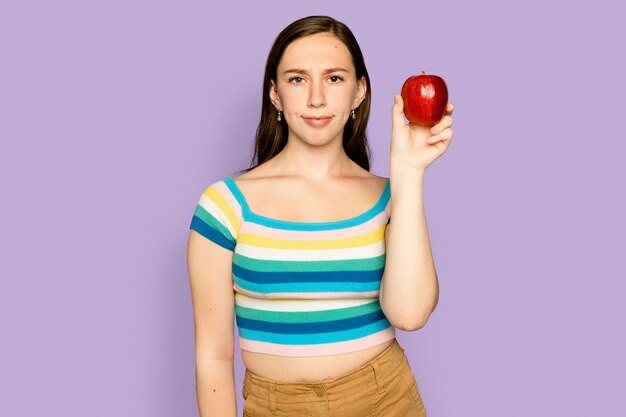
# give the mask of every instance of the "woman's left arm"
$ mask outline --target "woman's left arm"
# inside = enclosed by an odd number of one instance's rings
[[[446,151],[452,138],[452,104],[448,103],[445,114],[441,121],[432,128],[406,123],[403,114],[403,103],[400,95],[396,95],[392,111],[392,130],[390,159],[391,221],[387,226],[385,234],[386,258],[385,267],[379,294],[380,303],[385,315],[394,327],[407,331],[417,330],[425,325],[430,315],[437,305],[439,293],[438,280],[432,255],[425,215],[423,197],[423,181],[426,168]]]

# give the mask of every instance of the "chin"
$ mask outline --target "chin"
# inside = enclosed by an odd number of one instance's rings
[[[343,131],[335,132],[331,132],[325,128],[317,130],[300,132],[290,131],[288,136],[302,141],[312,146],[319,146],[328,144],[336,140],[342,141],[343,137]]]

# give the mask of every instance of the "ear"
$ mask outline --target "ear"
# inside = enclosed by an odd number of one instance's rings
[[[270,99],[272,103],[277,110],[282,110],[282,105],[281,105],[279,96],[277,90],[276,84],[273,79],[272,81],[271,79],[270,84],[269,91]]]
[[[353,108],[358,108],[361,103],[364,99],[366,95],[367,89],[367,85],[365,76],[362,76],[358,81],[357,86],[357,90],[355,98],[353,102]]]

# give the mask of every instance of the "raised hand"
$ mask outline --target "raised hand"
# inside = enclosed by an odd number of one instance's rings
[[[423,171],[436,159],[446,151],[452,139],[453,133],[451,128],[453,105],[448,103],[443,117],[439,123],[431,127],[414,124],[406,122],[403,113],[403,101],[401,95],[395,94],[392,109],[392,128],[390,154],[390,161],[391,167],[399,165]]]

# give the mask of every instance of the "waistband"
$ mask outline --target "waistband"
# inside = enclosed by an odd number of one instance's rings
[[[243,389],[244,397],[249,393],[258,397],[267,398],[268,396],[273,399],[278,394],[286,394],[293,400],[294,396],[302,395],[307,397],[312,391],[317,397],[322,397],[325,392],[332,390],[339,390],[350,389],[351,385],[357,385],[362,383],[363,379],[370,379],[375,380],[377,385],[381,388],[383,377],[383,373],[387,373],[392,369],[399,367],[407,359],[402,348],[395,337],[391,344],[377,356],[355,369],[344,374],[331,378],[309,381],[288,382],[271,380],[257,375],[246,369],[244,379]]]

